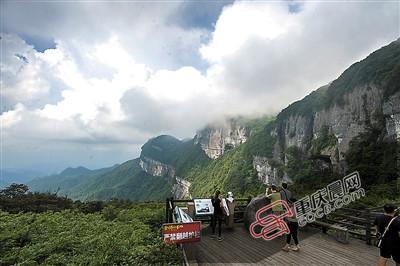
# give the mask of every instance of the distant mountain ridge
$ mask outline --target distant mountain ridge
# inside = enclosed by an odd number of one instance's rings
[[[31,191],[49,192],[53,193],[56,192],[60,195],[64,195],[71,196],[72,191],[89,180],[92,176],[100,175],[108,172],[119,166],[115,165],[111,167],[98,169],[94,170],[90,170],[82,166],[74,168],[70,167],[65,169],[59,174],[48,176],[36,178],[26,183]]]
[[[88,175],[92,171],[84,167],[80,166],[75,168],[69,167],[62,171],[59,175],[64,176],[69,176],[84,175]]]
[[[5,168],[7,169],[0,169],[0,188],[11,184],[12,183],[26,183],[35,178],[36,177],[43,176],[44,174],[43,172],[30,170],[18,169],[9,169]]]

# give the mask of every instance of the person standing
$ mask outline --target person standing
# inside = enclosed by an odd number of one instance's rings
[[[288,190],[288,184],[285,182],[283,182],[281,186],[282,186],[282,188],[280,192],[281,196],[281,199],[287,202],[288,203],[289,203],[291,198],[292,198],[292,194],[290,190]]]
[[[234,200],[234,197],[232,192],[228,192],[226,200],[229,212],[229,215],[227,221],[227,228],[232,229],[233,229],[234,221],[234,209],[236,204]]]
[[[386,204],[384,207],[384,214],[377,216],[374,222],[377,232],[380,236],[381,242],[380,247],[380,256],[378,262],[378,266],[386,266],[387,260],[392,257],[396,264],[398,266],[400,265],[400,217],[396,216],[395,206],[391,204]]]
[[[221,229],[223,216],[222,203],[220,197],[219,199],[220,191],[218,190],[216,190],[212,199],[212,204],[214,208],[214,211],[212,219],[212,233],[211,237],[214,238],[216,237],[215,232],[215,230],[218,223],[218,241],[222,241],[223,239],[223,237],[221,235]]]
[[[273,185],[269,188],[271,189],[267,189],[267,193],[266,197],[270,199],[272,204],[273,203],[277,201],[280,200],[281,200],[281,196],[280,192],[277,191],[277,187],[274,185]],[[282,204],[277,204],[272,207],[272,213],[276,215],[280,215],[283,211]]]
[[[288,200],[288,203],[290,208],[292,209],[293,215],[292,217],[287,217],[286,220],[289,230],[289,234],[286,235],[286,243],[282,250],[287,251],[291,250],[295,251],[299,251],[298,230],[299,227],[298,222],[294,209],[294,205],[293,203],[297,200],[292,198]],[[291,238],[293,238],[295,246],[291,247]]]

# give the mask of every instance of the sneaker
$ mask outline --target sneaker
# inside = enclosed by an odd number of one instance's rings
[[[300,246],[296,245],[292,247],[291,250],[294,251],[299,251],[299,247]]]
[[[222,237],[218,237],[218,241],[223,241],[224,238]]]
[[[289,252],[289,248],[286,244],[283,248],[282,246],[282,250],[286,252]]]

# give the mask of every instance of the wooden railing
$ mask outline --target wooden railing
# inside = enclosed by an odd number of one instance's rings
[[[186,204],[189,202],[193,202],[193,199],[179,199],[167,198],[166,201],[166,205],[165,209],[166,211],[165,216],[165,220],[168,224],[169,223],[173,221],[173,211],[175,207],[175,206],[179,206],[184,207],[184,204]],[[245,209],[247,205],[251,200],[251,197],[247,198],[235,198],[235,200],[236,204],[234,213],[235,217],[235,222],[243,222],[243,217]],[[200,215],[202,216],[197,216],[191,217],[194,219],[193,220],[206,222],[211,220],[211,217],[206,215]]]
[[[376,239],[376,235],[375,228],[373,224],[376,216],[383,213],[383,206],[361,209],[341,208],[325,217],[321,221],[329,225],[339,225],[347,229],[349,234],[353,236],[364,240],[368,245],[372,244],[374,239]],[[324,232],[326,232],[326,226],[322,226]],[[394,203],[399,207],[400,203]]]
[[[375,217],[383,212],[383,206],[363,209],[342,208],[319,220],[321,223],[315,223],[316,226],[322,227],[323,232],[325,232],[333,225],[339,225],[347,229],[347,231],[351,236],[362,239],[369,245],[371,245],[376,236],[375,228],[373,224]],[[175,207],[193,201],[192,199],[180,199],[166,198],[166,222],[173,222],[173,211]],[[238,223],[243,222],[243,216],[247,205],[251,200],[250,196],[249,198],[239,198],[235,199],[236,204],[235,211],[235,222]],[[210,216],[193,216],[194,220],[206,222],[210,220]],[[394,203],[399,207],[400,203]]]

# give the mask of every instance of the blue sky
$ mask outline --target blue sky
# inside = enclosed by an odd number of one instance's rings
[[[82,165],[91,168],[98,168],[124,162],[139,155],[141,146],[148,138],[162,134],[170,134],[180,138],[192,137],[198,129],[213,121],[236,115],[254,116],[276,113],[290,103],[303,97],[315,89],[333,80],[350,65],[399,37],[399,3],[391,1],[382,2],[264,1],[155,1],[151,2],[35,1],[1,1],[1,85],[2,153],[1,168],[41,169],[50,172],[60,171],[66,167]]]

